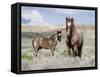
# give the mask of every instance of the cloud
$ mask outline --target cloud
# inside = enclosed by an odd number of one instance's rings
[[[77,12],[77,10],[69,9],[55,9],[56,13],[68,15],[76,14]]]
[[[22,25],[41,25],[41,23],[44,27],[44,25],[53,24],[61,24],[65,23],[65,18],[69,16],[72,16],[74,18],[75,22],[75,23],[80,22],[82,24],[88,24],[93,23],[94,25],[95,17],[95,11],[93,10],[88,10],[74,9],[67,9],[53,8],[47,8],[33,7],[27,7],[23,6],[22,8],[22,12],[20,13],[22,13],[21,17],[22,21]]]
[[[21,16],[22,20],[22,25],[35,25],[39,24],[44,23],[44,21],[42,15],[39,13],[40,12],[34,9],[26,9],[24,8],[26,7],[22,8],[22,12]]]
[[[82,10],[78,9],[80,10],[74,9],[55,9],[56,13],[68,15],[73,15],[73,16],[77,14],[83,14],[88,15],[92,13],[93,15],[94,13],[94,11],[86,10]]]

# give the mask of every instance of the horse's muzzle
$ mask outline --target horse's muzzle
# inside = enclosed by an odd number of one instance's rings
[[[61,42],[61,37],[58,38],[59,42]]]
[[[71,36],[70,35],[70,33],[67,33],[67,37]]]

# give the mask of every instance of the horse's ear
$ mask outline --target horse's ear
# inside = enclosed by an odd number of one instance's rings
[[[68,18],[66,16],[66,22]]]
[[[61,30],[57,30],[57,33],[61,33],[62,31]]]
[[[74,21],[73,17],[72,19],[71,19],[73,23]]]
[[[60,29],[60,34],[62,32]]]

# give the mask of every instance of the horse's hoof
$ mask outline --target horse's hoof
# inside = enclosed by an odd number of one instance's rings
[[[37,55],[34,56],[39,57]]]
[[[54,55],[55,54],[51,55],[54,56]]]
[[[81,58],[81,55],[78,55],[79,58]]]

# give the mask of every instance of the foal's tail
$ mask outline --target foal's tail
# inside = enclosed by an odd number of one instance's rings
[[[34,38],[32,41],[33,48],[35,49],[34,42]]]

